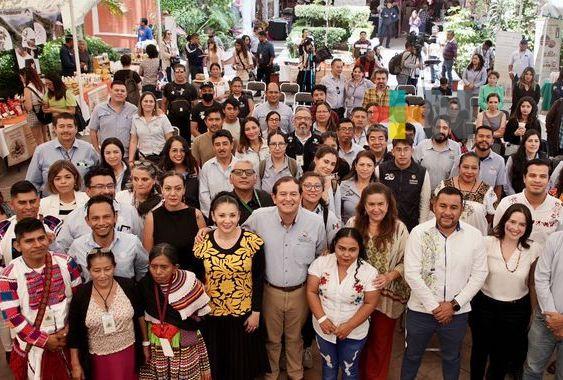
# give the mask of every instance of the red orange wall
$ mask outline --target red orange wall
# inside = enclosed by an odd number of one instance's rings
[[[149,19],[149,23],[156,24],[155,16],[156,14],[156,4],[155,0],[124,0],[127,10],[125,14],[121,16],[113,16],[104,5],[97,5],[97,23],[93,10],[86,16],[84,26],[86,34],[102,38],[105,42],[112,46],[117,48],[122,47],[134,48],[137,39],[135,30],[139,23],[140,18],[145,17]]]

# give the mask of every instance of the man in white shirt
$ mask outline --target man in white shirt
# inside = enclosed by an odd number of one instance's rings
[[[520,41],[519,48],[517,51],[513,52],[510,58],[508,69],[510,78],[511,78],[515,84],[521,76],[524,70],[528,67],[534,67],[534,60],[532,52],[528,48],[528,41],[524,39]]]
[[[460,370],[461,347],[467,328],[468,315],[471,308],[470,301],[483,285],[488,273],[484,240],[479,230],[459,220],[463,210],[463,195],[457,188],[445,187],[439,191],[435,199],[433,208],[435,218],[417,226],[412,230],[406,244],[404,270],[406,282],[412,288],[406,316],[406,348],[402,363],[401,380],[415,380],[425,350],[434,332],[439,336],[443,376],[447,379],[458,379]]]
[[[449,138],[451,130],[447,121],[441,117],[437,119],[434,129],[434,133],[431,139],[425,139],[422,143],[415,147],[413,157],[415,161],[427,169],[430,177],[431,189],[435,189],[441,181],[451,177],[452,170],[456,161],[461,156],[461,150],[459,144]]]
[[[346,81],[342,73],[344,65],[343,61],[337,57],[331,63],[331,72],[321,80],[321,84],[325,85],[327,89],[326,100],[334,111],[337,113],[340,118],[344,117],[345,108],[344,105],[345,97],[344,92]]]
[[[533,159],[528,161],[523,173],[525,188],[522,192],[503,198],[496,209],[493,221],[493,227],[497,225],[507,208],[512,204],[519,203],[526,205],[531,211],[534,222],[530,239],[541,245],[544,245],[549,235],[558,230],[563,229],[563,211],[561,201],[547,193],[547,188],[549,180],[549,162],[541,159]]]
[[[354,133],[352,139],[353,142],[363,148],[364,146],[368,145],[366,133],[369,125],[368,120],[367,110],[362,107],[354,107],[351,112],[351,120],[354,126]]]
[[[215,153],[215,157],[206,162],[201,169],[199,183],[199,191],[200,209],[205,216],[209,216],[211,202],[216,195],[222,191],[233,191],[233,186],[229,179],[232,167],[236,159],[232,154],[233,142],[233,138],[230,132],[226,130],[219,130],[212,136],[213,149]]]
[[[563,250],[563,232],[557,232],[550,235],[546,243],[545,248],[539,256],[535,270],[535,286],[539,308],[535,311],[528,335],[528,351],[524,371],[523,379],[529,380],[536,379],[542,379],[545,370],[550,362],[553,352],[557,352],[556,357],[557,379],[563,378],[563,351],[560,346],[563,338],[563,262],[558,256]]]
[[[362,146],[355,144],[352,139],[354,134],[354,126],[351,120],[347,118],[344,118],[340,120],[337,131],[337,135],[339,146],[339,157],[343,159],[352,167],[352,164],[355,159],[357,154],[361,151],[364,150]]]

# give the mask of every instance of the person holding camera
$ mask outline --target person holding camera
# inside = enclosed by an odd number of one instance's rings
[[[423,66],[420,54],[420,47],[415,46],[416,42],[410,41],[409,38],[405,44],[405,50],[402,54],[401,63],[401,72],[397,76],[397,83],[400,85],[410,85],[417,86],[418,78],[418,73],[420,69],[423,69]]]

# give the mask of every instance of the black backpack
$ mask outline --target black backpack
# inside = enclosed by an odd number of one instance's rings
[[[125,81],[126,91],[127,89],[127,94],[126,101],[136,106],[139,106],[140,96],[140,95],[137,83],[134,78],[134,71],[130,70],[130,71],[129,75]]]
[[[393,75],[396,75],[400,74],[403,68],[403,53],[399,53],[399,54],[394,55],[390,60],[388,65],[389,73]]]

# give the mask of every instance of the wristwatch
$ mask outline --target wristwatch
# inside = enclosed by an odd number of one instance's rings
[[[458,302],[454,299],[451,301],[450,302],[453,308],[454,312],[458,312],[461,308],[461,307]]]

